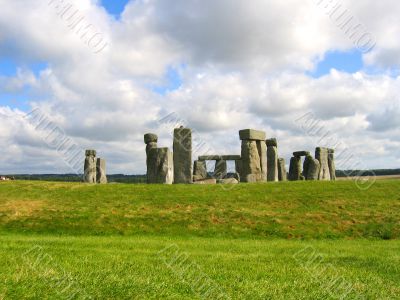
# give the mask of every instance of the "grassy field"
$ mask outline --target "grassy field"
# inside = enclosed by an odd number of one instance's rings
[[[273,184],[242,184],[225,191],[221,186],[173,185],[174,186],[116,184],[92,186],[79,183],[57,183],[21,181],[0,183],[0,299],[230,299],[400,299],[400,180],[378,180],[368,191],[362,191],[351,181],[329,182],[293,182]]]

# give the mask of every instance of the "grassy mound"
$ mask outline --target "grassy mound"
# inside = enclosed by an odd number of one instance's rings
[[[88,185],[80,183],[57,183],[26,181],[5,182],[0,183],[0,231],[18,233],[62,234],[75,235],[123,235],[146,234],[181,236],[261,238],[269,237],[280,238],[369,238],[396,239],[400,237],[400,180],[382,180],[376,182],[368,191],[362,191],[351,181],[325,182],[297,182],[254,184],[240,184],[225,190],[219,185],[209,186],[187,185],[132,185],[126,184]]]

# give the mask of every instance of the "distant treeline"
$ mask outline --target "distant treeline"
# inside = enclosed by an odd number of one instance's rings
[[[82,182],[82,175],[68,174],[34,174],[30,175],[26,174],[22,174],[18,175],[5,175],[10,178],[14,177],[17,180],[30,180],[51,181],[74,182]],[[375,176],[400,175],[400,169],[379,169],[375,170],[336,170],[336,176],[339,177],[366,176]],[[133,175],[113,174],[108,176],[107,174],[108,182],[125,183],[133,183],[137,184],[142,183],[146,183],[146,175]],[[212,173],[208,174],[212,176]]]

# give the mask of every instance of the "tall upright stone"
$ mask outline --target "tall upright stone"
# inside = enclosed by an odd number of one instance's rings
[[[334,153],[335,153],[334,149],[328,149],[328,164],[330,173],[330,177],[332,181],[335,181],[336,179],[336,171],[335,162]]]
[[[182,127],[174,129],[173,149],[174,175],[174,183],[181,184],[187,184],[193,182],[192,177],[193,172],[192,157],[192,133],[191,129]]]
[[[96,151],[94,150],[86,150],[85,155],[86,155],[85,159],[84,168],[84,182],[94,184],[96,183],[96,163],[97,165],[96,156]]]
[[[277,142],[275,138],[270,139],[266,140],[267,152],[267,181],[269,181],[274,182],[279,181],[278,158]]]
[[[318,160],[313,158],[311,155],[307,155],[304,162],[303,169],[303,174],[306,180],[318,180],[319,176],[320,168],[320,164]]]
[[[153,148],[149,150],[148,158],[147,175],[147,182],[153,184],[172,184],[174,175],[173,170],[173,155],[171,151],[167,148]]]
[[[242,142],[241,149],[241,170],[240,177],[241,181],[246,182],[256,182],[265,181],[267,176],[266,146],[265,139],[265,132],[250,129],[247,129],[239,131],[239,136]]]
[[[290,181],[294,181],[301,180],[301,157],[299,156],[293,156],[290,161],[289,174],[289,178],[288,178]]]
[[[206,161],[199,160],[195,160],[197,161],[194,161],[193,173],[193,177],[194,181],[203,180],[207,178],[207,170]]]
[[[152,133],[148,133],[144,135],[144,142],[146,145],[146,154],[147,178],[147,183],[154,183],[152,179],[150,177],[149,179],[149,174],[154,170],[150,171],[149,169],[150,165],[153,167],[154,167],[154,163],[153,165],[149,160],[150,160],[150,155],[149,157],[150,150],[155,149],[157,149],[158,136],[156,134]]]
[[[214,178],[218,179],[222,179],[226,177],[227,175],[227,162],[228,161],[220,159],[222,160],[216,160],[214,172]]]
[[[279,158],[278,161],[278,180],[281,181],[286,181],[287,179],[287,174],[286,170],[285,159],[283,158]]]
[[[315,152],[315,157],[320,163],[320,170],[318,178],[320,180],[329,180],[331,179],[329,167],[328,158],[328,148],[318,147]]]
[[[96,169],[96,182],[99,184],[105,184],[107,183],[106,168],[106,163],[105,159],[99,158],[97,158]]]

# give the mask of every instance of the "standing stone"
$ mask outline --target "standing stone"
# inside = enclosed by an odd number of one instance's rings
[[[147,183],[158,184],[173,184],[173,155],[171,151],[167,148],[154,148],[149,150],[148,160],[147,175]]]
[[[150,156],[149,154],[151,149],[157,149],[157,145],[158,137],[156,134],[150,133],[148,133],[144,135],[144,142],[146,145],[146,156],[147,176],[147,183],[154,183],[153,180],[154,176],[151,178],[148,177],[153,175],[149,175],[152,171],[148,170],[150,166],[154,167],[154,162],[151,162],[150,160]]]
[[[289,179],[290,181],[294,181],[301,180],[301,157],[297,156],[293,156],[290,161],[289,174]]]
[[[313,158],[311,155],[307,155],[305,160],[303,170],[303,175],[305,178],[305,180],[318,180],[319,176],[320,168],[320,164],[318,160]]]
[[[99,184],[105,184],[107,183],[106,168],[106,163],[105,159],[99,158],[97,158],[96,169],[96,182]]]
[[[287,179],[287,175],[285,163],[285,159],[283,158],[279,158],[278,161],[278,177],[279,181],[286,181]]]
[[[86,150],[86,156],[84,166],[84,182],[93,184],[96,183],[96,162],[97,164],[96,157],[96,151],[94,150]]]
[[[328,163],[330,174],[331,180],[334,181],[336,180],[336,171],[334,155],[334,149],[328,149]]]
[[[320,163],[320,170],[318,179],[321,180],[329,180],[331,179],[328,161],[328,150],[327,148],[317,147],[315,153],[315,157]]]
[[[224,160],[217,160],[215,164],[214,174],[214,178],[218,179],[217,180],[225,178],[227,175],[227,162]]]
[[[267,181],[271,181],[274,182],[279,181],[278,166],[278,157],[277,142],[275,138],[267,140],[266,139],[267,151]]]
[[[191,129],[182,127],[174,129],[173,151],[174,173],[174,183],[181,184],[185,184],[192,183],[192,175],[193,171],[192,158],[192,133]]]
[[[257,182],[266,180],[267,170],[265,135],[265,132],[250,129],[247,129],[239,131],[239,136],[242,141],[241,150],[241,170],[240,177],[241,181],[246,182]]]
[[[207,172],[206,161],[204,161],[196,160],[194,163],[194,171],[193,175],[194,181],[202,180],[207,178]]]

